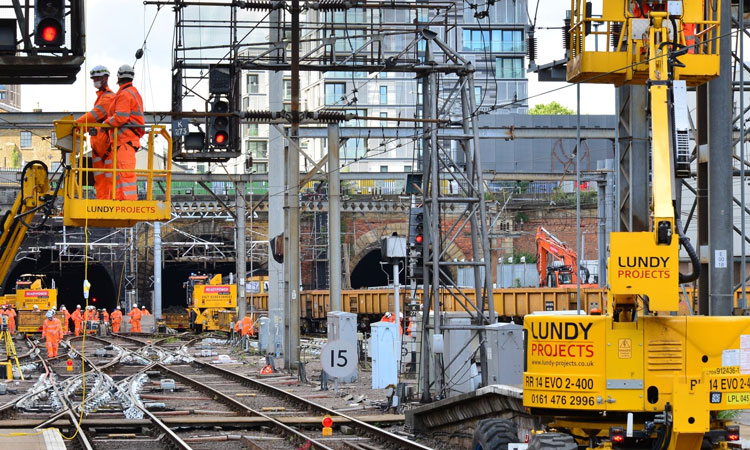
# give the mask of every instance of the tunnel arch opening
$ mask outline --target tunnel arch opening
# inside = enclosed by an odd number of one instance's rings
[[[67,263],[60,265],[52,264],[52,252],[44,251],[36,260],[24,259],[18,262],[9,273],[3,284],[3,293],[7,294],[14,293],[16,280],[23,274],[44,274],[47,278],[49,288],[53,279],[58,292],[58,308],[64,304],[67,309],[72,311],[78,304],[85,305],[85,300],[83,296],[84,267],[83,263]],[[117,305],[117,289],[107,269],[104,265],[96,263],[88,263],[87,276],[91,286],[89,297],[89,304],[112,311]]]

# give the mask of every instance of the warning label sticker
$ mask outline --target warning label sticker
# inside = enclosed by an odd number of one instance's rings
[[[628,359],[632,358],[632,343],[631,339],[627,338],[620,338],[618,344],[618,359]]]

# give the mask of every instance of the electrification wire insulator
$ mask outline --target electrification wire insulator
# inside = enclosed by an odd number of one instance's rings
[[[564,19],[564,24],[562,32],[563,42],[563,46],[564,50],[569,50],[570,48],[570,24],[571,22],[569,18],[565,18],[567,19]]]
[[[611,27],[610,35],[611,41],[611,45],[614,50],[618,49],[619,40],[622,29],[623,24],[620,22],[612,22]]]
[[[321,0],[321,1],[309,4],[312,9],[322,11],[344,11],[349,9],[353,6],[351,1],[345,0]]]
[[[269,121],[277,118],[278,114],[271,111],[248,111],[244,114],[244,118],[253,121]]]
[[[269,10],[278,9],[281,3],[282,2],[260,1],[245,1],[237,2],[237,6],[244,9],[251,10],[265,11]]]
[[[323,110],[317,112],[317,120],[321,122],[328,123],[333,123],[345,121],[350,119],[346,113],[341,112],[337,111]]]
[[[530,61],[535,61],[537,53],[537,41],[535,36],[531,32],[527,38],[527,46],[526,50],[527,56]]]

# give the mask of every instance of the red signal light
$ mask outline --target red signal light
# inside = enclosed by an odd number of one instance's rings
[[[731,425],[726,427],[727,435],[727,441],[738,441],[740,438],[740,433],[739,426],[735,425]]]
[[[52,43],[56,41],[57,37],[58,37],[59,31],[57,27],[50,25],[44,26],[41,32],[41,36],[44,42],[48,43]]]
[[[329,416],[325,416],[322,421],[322,425],[325,427],[331,427],[333,423],[333,421],[331,417]]]
[[[623,427],[611,427],[610,430],[610,439],[612,443],[619,444],[623,443],[625,439],[625,431]]]
[[[622,443],[624,440],[624,436],[623,436],[619,434],[617,435],[613,435],[612,438],[612,442],[615,443]]]
[[[228,136],[226,132],[217,132],[214,137],[214,142],[217,144],[221,145],[227,142]]]
[[[415,243],[420,244],[424,243],[423,242],[423,235],[421,234],[419,234],[415,236]]]

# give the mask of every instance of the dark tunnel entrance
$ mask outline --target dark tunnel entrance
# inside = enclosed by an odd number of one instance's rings
[[[52,264],[51,252],[43,252],[37,260],[25,259],[20,261],[9,274],[3,286],[3,293],[9,294],[15,292],[15,282],[20,275],[28,273],[37,274],[43,274],[47,276],[48,288],[53,278],[58,292],[58,306],[65,305],[67,309],[71,311],[79,304],[86,304],[83,295],[84,265],[80,263],[67,263],[60,265]],[[90,297],[90,304],[111,311],[115,308],[117,301],[117,294],[116,287],[106,268],[100,264],[93,263],[88,265],[88,279],[91,284]]]
[[[350,279],[352,289],[357,289],[386,286],[392,281],[393,268],[391,264],[381,264],[381,252],[379,247],[371,250],[361,259],[352,272]],[[401,263],[399,280],[401,284],[405,284],[405,273],[403,265]]]
[[[381,252],[379,247],[371,250],[359,261],[352,272],[350,279],[352,289],[363,289],[373,287],[379,287],[388,286],[392,280],[393,268],[391,264],[381,264]],[[400,268],[399,282],[402,285],[406,284],[406,273],[402,260]],[[445,274],[441,278],[441,284],[452,284],[452,281]],[[443,267],[443,270],[450,270]]]

